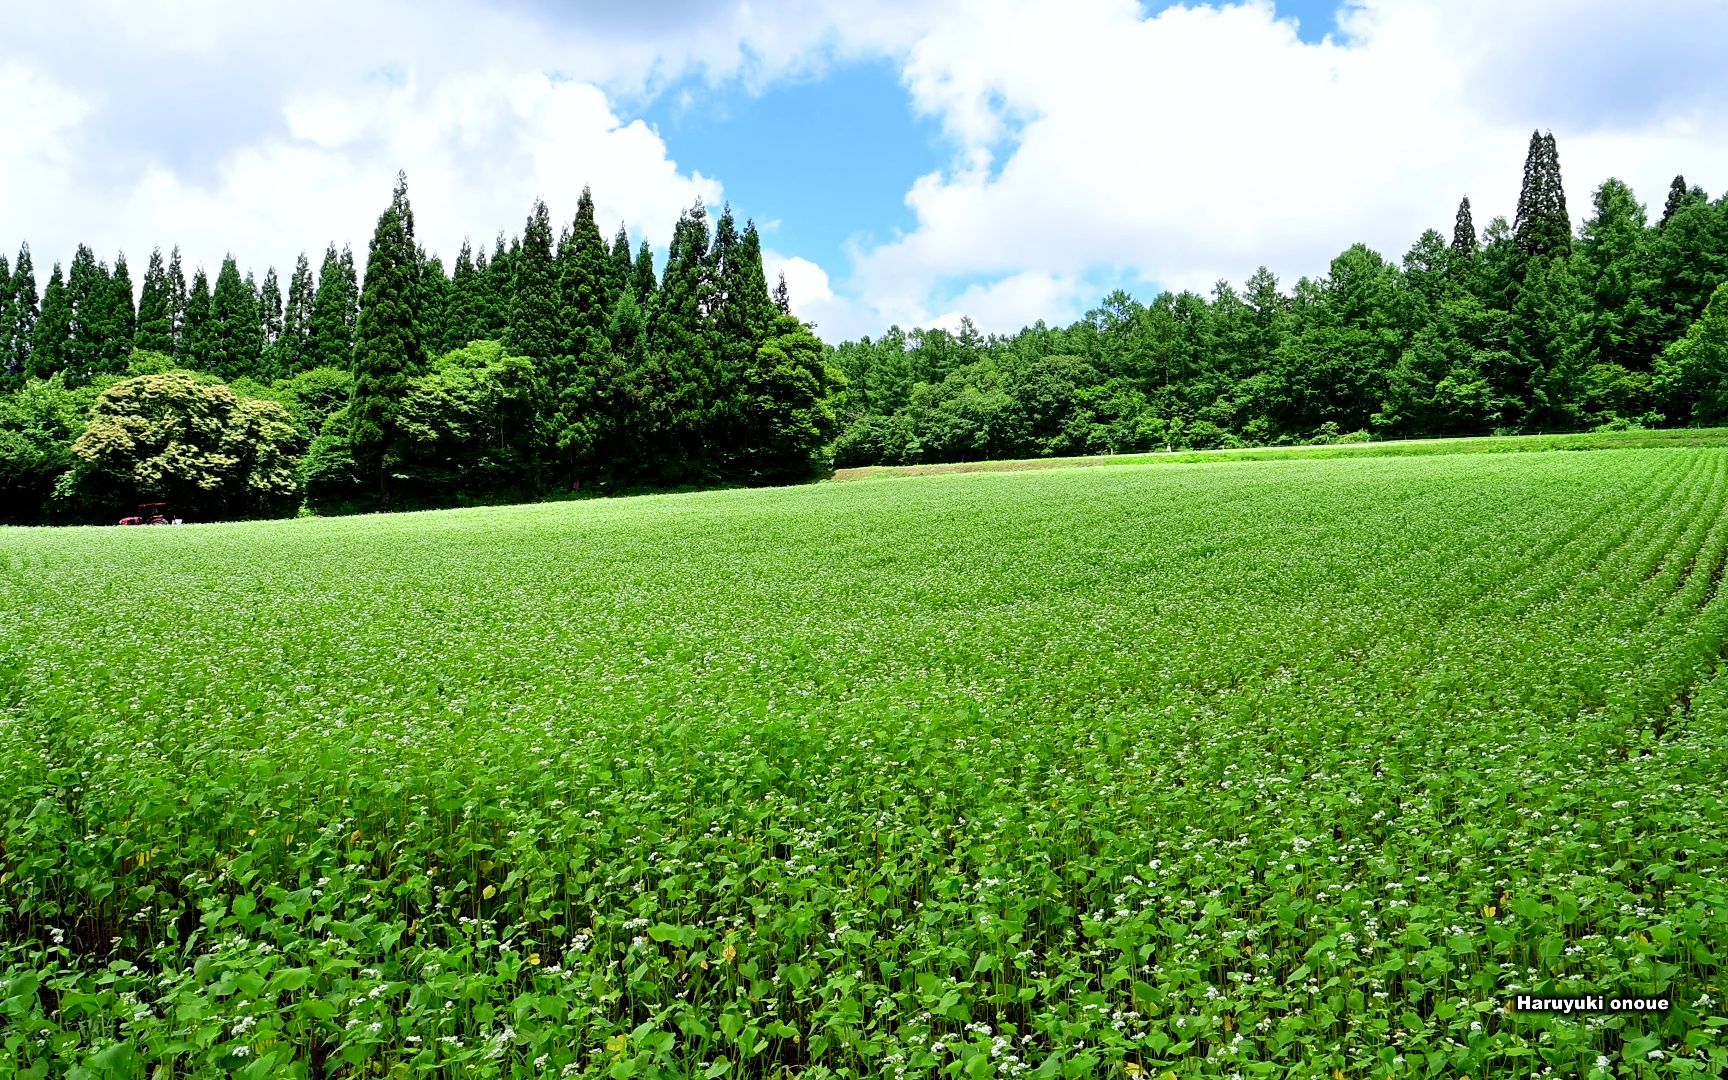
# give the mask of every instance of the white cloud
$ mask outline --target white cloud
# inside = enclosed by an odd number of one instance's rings
[[[495,229],[518,233],[533,198],[545,198],[558,224],[573,216],[581,187],[592,184],[602,227],[609,238],[622,219],[634,238],[662,243],[678,213],[698,196],[716,203],[724,194],[718,181],[679,169],[659,136],[640,122],[621,122],[596,86],[534,74],[486,72],[437,79],[363,82],[340,94],[324,90],[292,95],[282,104],[285,132],[228,148],[210,169],[191,173],[151,160],[123,182],[99,187],[88,182],[73,155],[40,156],[39,174],[5,198],[0,232],[28,231],[39,261],[68,258],[75,243],[90,242],[104,259],[123,248],[136,269],[153,245],[180,244],[188,264],[203,264],[211,273],[228,250],[259,273],[274,264],[284,276],[303,247],[316,266],[326,241],[351,242],[363,266],[367,242],[398,167],[407,170],[420,241],[451,262],[467,230],[488,249]]]
[[[1267,3],[1169,9],[1147,18],[1132,0],[1074,0],[1058,5],[1029,0],[970,0],[946,8],[908,51],[904,71],[912,101],[956,140],[955,165],[917,180],[906,197],[917,224],[903,236],[860,252],[843,287],[871,309],[908,316],[969,309],[985,328],[1010,330],[1040,317],[1069,318],[1097,299],[1072,285],[1080,276],[1112,274],[1205,291],[1220,276],[1239,281],[1263,262],[1286,279],[1325,272],[1328,260],[1351,242],[1364,241],[1396,259],[1426,226],[1447,231],[1459,196],[1471,194],[1479,225],[1514,208],[1525,147],[1532,127],[1555,129],[1574,217],[1581,221],[1599,181],[1616,174],[1658,206],[1675,170],[1719,188],[1728,182],[1728,79],[1701,54],[1728,37],[1728,5],[1664,3],[1659,13],[1598,0],[1503,5],[1489,0],[1365,0],[1342,15],[1343,36],[1305,44]],[[1606,95],[1598,88],[1605,72],[1615,89]]]
[[[1425,226],[1448,230],[1458,196],[1471,194],[1480,222],[1512,210],[1530,128],[1554,128],[1575,219],[1584,217],[1593,187],[1612,173],[1658,206],[1675,170],[1717,191],[1728,186],[1728,71],[1713,55],[1728,35],[1728,5],[1710,0],[1523,0],[1351,0],[1332,39],[1306,44],[1266,0],[1146,13],[1135,0],[989,0],[698,4],[688,0],[649,5],[502,0],[481,9],[452,0],[323,0],[256,10],[213,0],[77,0],[12,12],[0,50],[1,247],[28,237],[43,268],[85,240],[107,259],[122,246],[137,268],[153,243],[177,243],[211,270],[228,248],[257,271],[336,238],[363,250],[397,167],[407,169],[422,240],[450,259],[465,230],[483,244],[500,228],[515,233],[535,195],[566,222],[583,183],[592,184],[608,235],[620,219],[657,242],[695,195],[719,202],[723,180],[682,168],[655,132],[628,117],[639,103],[690,73],[762,86],[856,57],[889,57],[900,65],[911,109],[936,121],[952,142],[952,164],[917,180],[905,194],[914,224],[903,234],[844,253],[788,252],[782,257],[796,306],[832,339],[901,325],[950,325],[964,312],[993,331],[1073,317],[1098,299],[1088,282],[1145,281],[1203,290],[1267,264],[1285,280],[1324,272],[1330,256],[1359,239],[1396,258]]]

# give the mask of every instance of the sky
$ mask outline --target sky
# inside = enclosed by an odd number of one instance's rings
[[[1170,4],[1115,0],[777,0],[566,0],[311,0],[262,8],[219,0],[78,0],[27,6],[9,1],[0,51],[0,251],[29,241],[41,280],[82,241],[108,262],[124,250],[136,282],[154,244],[214,273],[227,252],[258,274],[349,242],[360,259],[399,169],[406,172],[420,240],[450,263],[462,241],[518,232],[535,197],[566,222],[588,184],[606,236],[621,223],[662,250],[679,212],[698,198],[758,223],[770,279],[785,273],[795,311],[830,341],[971,319],[987,332],[1072,321],[1119,287],[1147,301],[1161,289],[1209,289],[1268,266],[1287,287],[1357,241],[1396,259],[1430,226],[1449,234],[1459,196],[1470,195],[1479,225],[1513,210],[1530,131],[1554,131],[1575,224],[1604,178],[1624,179],[1656,213],[1676,172],[1718,196],[1728,190],[1727,0],[1375,0]]]

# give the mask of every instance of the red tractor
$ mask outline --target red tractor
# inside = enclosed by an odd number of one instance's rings
[[[155,502],[138,505],[138,515],[120,518],[119,524],[123,526],[142,525],[163,525],[178,524],[179,520],[172,516],[168,502]]]

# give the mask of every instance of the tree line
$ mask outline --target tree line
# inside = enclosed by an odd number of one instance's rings
[[[1654,221],[1624,182],[1604,181],[1575,231],[1552,134],[1532,133],[1515,215],[1478,229],[1466,196],[1449,235],[1427,229],[1397,264],[1359,243],[1286,291],[1264,267],[1237,288],[1221,280],[1208,295],[1166,291],[1144,305],[1119,290],[1074,324],[985,337],[974,328],[901,330],[829,347],[790,312],[784,279],[768,290],[756,228],[696,203],[676,222],[664,267],[622,227],[606,242],[585,189],[572,219],[555,231],[546,204],[536,200],[520,233],[477,251],[465,240],[449,271],[420,244],[401,176],[372,236],[362,281],[351,249],[328,245],[317,273],[302,254],[284,286],[272,267],[259,282],[227,256],[211,283],[201,266],[188,279],[178,248],[152,252],[137,292],[123,254],[109,267],[84,244],[40,289],[28,245],[0,265],[0,521],[110,521],[133,502],[167,498],[197,519],[515,501],[586,491],[793,482],[843,466],[1391,438],[1728,422],[1728,203],[1676,177]]]
[[[1287,293],[1264,267],[1237,288],[1221,280],[1208,295],[1166,291],[1145,305],[1118,290],[1074,324],[986,337],[964,320],[957,331],[890,329],[883,337],[840,344],[835,360],[850,382],[833,460],[843,466],[1407,437],[1579,430],[1600,427],[1714,424],[1728,421],[1728,198],[1711,201],[1703,190],[1675,177],[1659,217],[1652,221],[1627,185],[1611,178],[1596,189],[1589,214],[1575,232],[1566,202],[1553,134],[1532,133],[1514,220],[1496,217],[1478,232],[1468,196],[1458,206],[1450,237],[1427,229],[1397,264],[1359,243],[1335,257],[1323,278],[1301,278]]]
[[[555,233],[545,202],[534,202],[521,233],[476,253],[466,240],[449,271],[418,242],[405,179],[400,177],[369,245],[363,281],[351,250],[328,247],[316,278],[303,253],[283,289],[274,267],[259,282],[227,256],[212,283],[200,267],[188,282],[178,248],[153,251],[136,296],[124,254],[110,268],[81,244],[64,274],[56,263],[39,297],[29,246],[0,274],[0,521],[108,521],[133,501],[169,499],[194,518],[274,515],[305,506],[325,512],[522,500],[578,490],[793,482],[823,469],[836,428],[835,400],[842,383],[827,348],[790,311],[784,280],[769,291],[755,225],[737,222],[728,207],[712,220],[700,200],[680,216],[661,272],[646,240],[634,249],[623,225],[609,244],[598,231],[592,194],[584,189],[573,219]]]

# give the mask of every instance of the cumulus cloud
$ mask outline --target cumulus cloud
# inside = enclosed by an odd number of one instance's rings
[[[1728,35],[1728,5],[1663,3],[1660,13],[1597,0],[1506,5],[1481,0],[1362,0],[1341,14],[1341,35],[1304,43],[1268,2],[1169,8],[1148,17],[1133,0],[1074,0],[1057,6],[1032,0],[966,0],[932,23],[907,52],[903,73],[914,107],[940,121],[957,146],[953,166],[918,179],[906,197],[917,223],[905,235],[859,253],[844,285],[879,310],[914,314],[971,303],[982,325],[1007,330],[1040,317],[1070,317],[1090,301],[1072,283],[1101,273],[1205,290],[1220,276],[1239,281],[1263,262],[1284,277],[1323,273],[1330,256],[1359,239],[1396,258],[1426,226],[1447,229],[1458,197],[1471,194],[1480,223],[1513,210],[1525,145],[1533,126],[1556,130],[1574,218],[1582,219],[1596,184],[1616,174],[1658,204],[1674,171],[1728,184],[1728,78],[1705,54]]]
[[[583,184],[592,185],[607,236],[624,220],[634,237],[662,243],[679,211],[699,196],[714,203],[724,197],[720,180],[680,167],[655,131],[621,115],[614,102],[656,69],[649,44],[634,61],[567,21],[535,22],[524,12],[401,2],[360,5],[317,2],[258,11],[195,0],[169,5],[87,3],[21,12],[0,46],[1,133],[8,157],[0,176],[0,244],[29,239],[44,269],[87,241],[107,260],[122,248],[137,268],[153,244],[180,244],[188,262],[213,270],[227,250],[260,273],[270,263],[285,272],[303,247],[316,263],[326,241],[352,242],[360,259],[398,167],[407,170],[422,241],[450,261],[466,232],[488,246],[496,231],[518,232],[534,197],[545,197],[556,219],[569,220]]]
[[[796,305],[831,338],[902,325],[951,325],[964,313],[994,331],[1077,315],[1114,281],[1206,289],[1220,276],[1239,281],[1264,262],[1289,283],[1359,239],[1396,258],[1425,226],[1447,229],[1459,195],[1471,195],[1481,221],[1513,209],[1526,140],[1535,126],[1555,130],[1575,219],[1602,178],[1616,174],[1656,204],[1675,170],[1717,191],[1728,185],[1728,78],[1713,51],[1728,35],[1728,4],[1658,0],[1636,7],[1605,0],[1350,0],[1328,40],[1304,43],[1267,0],[1147,10],[1135,0],[988,0],[617,5],[608,2],[385,0],[251,8],[210,0],[74,0],[13,12],[0,48],[0,134],[9,156],[0,177],[0,241],[27,234],[44,266],[82,240],[140,263],[152,243],[181,242],[189,259],[212,268],[227,248],[258,270],[333,238],[363,247],[398,166],[407,169],[423,241],[450,258],[465,231],[484,243],[500,228],[515,233],[535,195],[567,221],[582,183],[592,184],[607,232],[620,220],[657,243],[694,196],[720,201],[724,182],[681,166],[657,133],[630,117],[647,100],[691,77],[760,87],[858,57],[887,57],[900,68],[910,110],[935,121],[951,144],[951,161],[908,187],[909,229],[841,252],[790,251],[781,256]]]

